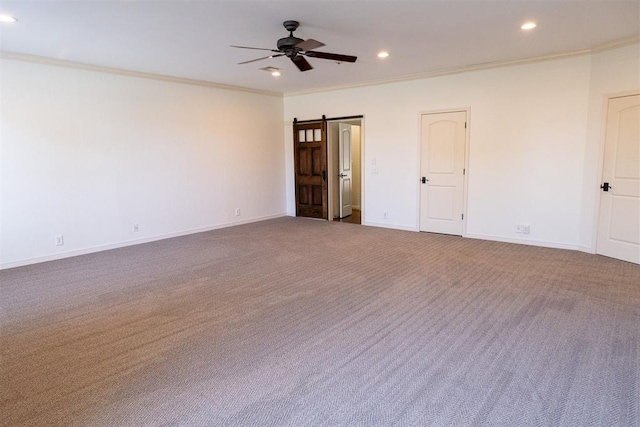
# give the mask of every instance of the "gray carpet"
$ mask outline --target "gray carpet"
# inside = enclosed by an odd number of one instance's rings
[[[350,425],[640,426],[640,266],[584,253],[293,218],[283,218],[0,272],[1,288],[1,425],[191,426],[208,425]]]

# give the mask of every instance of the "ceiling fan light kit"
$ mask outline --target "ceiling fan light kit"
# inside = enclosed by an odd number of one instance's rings
[[[261,68],[260,69],[268,72],[272,74],[271,75],[276,77],[281,75],[281,70],[278,68],[270,66]]]
[[[325,44],[313,39],[304,40],[294,36],[293,33],[299,26],[299,22],[294,20],[286,20],[283,24],[286,30],[290,33],[288,37],[281,38],[276,42],[277,49],[258,48],[243,46],[231,45],[231,47],[236,48],[271,51],[275,54],[242,62],[239,65],[282,56],[288,57],[296,66],[301,71],[307,71],[313,69],[310,63],[306,60],[305,56],[321,59],[326,59],[340,62],[348,62],[353,63],[357,60],[356,56],[315,51],[314,49],[324,46]]]

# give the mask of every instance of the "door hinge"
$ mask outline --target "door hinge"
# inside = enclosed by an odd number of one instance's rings
[[[465,122],[465,130],[467,127],[467,122]]]
[[[462,219],[463,221],[464,219],[464,214],[461,215]]]
[[[463,168],[463,175],[467,174],[466,173],[466,168]]]

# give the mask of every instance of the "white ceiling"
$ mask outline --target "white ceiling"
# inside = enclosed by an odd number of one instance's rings
[[[613,0],[599,1],[574,0],[554,1],[507,0],[495,1],[468,0],[464,1],[307,1],[190,1],[186,0],[162,1],[112,0],[50,1],[0,0],[0,12],[16,16],[20,22],[0,25],[0,49],[5,52],[34,55],[114,68],[234,85],[275,92],[290,93],[467,67],[482,64],[532,58],[593,48],[608,43],[637,38],[640,33],[640,0],[624,1]],[[288,35],[281,22],[288,19],[298,20],[301,24],[295,36],[304,39],[312,38],[323,42],[327,45],[316,50],[359,56],[355,64],[338,64],[333,61],[310,58],[313,70],[302,73],[286,58],[275,58],[243,65],[236,63],[267,55],[268,52],[229,48],[230,44],[274,48],[277,39]],[[519,25],[529,20],[537,21],[539,27],[531,32],[523,32]],[[273,66],[282,69],[282,76],[275,78],[259,68]],[[376,53],[384,48],[392,55],[384,60],[378,59]]]

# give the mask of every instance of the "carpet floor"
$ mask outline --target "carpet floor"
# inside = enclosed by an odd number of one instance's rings
[[[578,252],[294,218],[282,218],[56,261],[0,271],[0,425],[157,426],[251,425],[314,426],[427,426],[640,426],[640,266]]]

